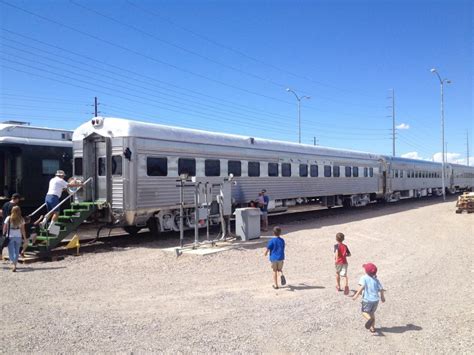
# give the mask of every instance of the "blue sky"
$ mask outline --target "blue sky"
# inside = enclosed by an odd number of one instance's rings
[[[296,98],[285,90],[288,86],[301,95],[309,95],[311,99],[302,101],[302,143],[312,144],[315,136],[319,145],[391,154],[390,88],[395,89],[396,123],[410,128],[397,130],[397,154],[430,159],[441,151],[439,82],[429,69],[436,67],[442,75],[454,82],[445,88],[446,125],[449,159],[462,162],[466,155],[466,131],[474,147],[472,104],[472,69],[473,9],[470,1],[226,1],[62,0],[46,1],[0,0],[1,26],[1,64],[0,120],[24,120],[36,125],[73,129],[91,117],[93,97],[98,96],[102,113],[106,116],[116,116],[159,123],[296,142],[298,138]]]

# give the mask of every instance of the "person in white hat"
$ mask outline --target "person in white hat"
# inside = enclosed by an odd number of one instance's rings
[[[45,200],[46,205],[48,212],[53,210],[59,203],[63,191],[69,187],[76,187],[82,185],[76,181],[73,183],[69,183],[64,180],[65,174],[64,170],[57,170],[55,176],[49,182],[49,188]],[[55,222],[58,220],[59,214],[59,207],[54,212],[52,217],[52,221]]]

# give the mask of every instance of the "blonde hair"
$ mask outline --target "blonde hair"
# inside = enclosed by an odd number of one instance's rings
[[[10,218],[10,222],[13,227],[16,228],[20,227],[21,224],[25,222],[24,221],[21,214],[21,210],[19,206],[14,206],[11,211]]]

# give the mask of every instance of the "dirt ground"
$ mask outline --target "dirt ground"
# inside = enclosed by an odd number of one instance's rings
[[[80,257],[68,257],[62,261],[21,266],[18,273],[11,273],[6,263],[1,264],[0,276],[1,280],[0,353],[23,352],[232,352],[255,353],[261,352],[386,353],[468,353],[472,351],[473,307],[473,261],[474,214],[455,215],[455,200],[451,199],[444,203],[438,198],[335,212],[331,217],[315,212],[302,218],[296,215],[272,218],[271,224],[281,223],[287,244],[285,271],[289,286],[278,290],[272,289],[271,272],[268,260],[263,255],[266,238],[259,244],[207,256],[185,255],[179,256],[161,249],[171,241],[150,241],[88,253]],[[336,232],[346,233],[346,241],[352,253],[349,263],[350,286],[353,291],[363,273],[361,266],[364,262],[374,262],[379,268],[379,278],[387,290],[386,303],[380,304],[377,313],[377,336],[372,336],[365,328],[360,312],[360,299],[356,301],[336,291],[332,251]]]

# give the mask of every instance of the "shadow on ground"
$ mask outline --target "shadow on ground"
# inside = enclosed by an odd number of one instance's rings
[[[383,333],[394,333],[399,334],[404,333],[408,331],[419,331],[423,329],[422,327],[414,325],[415,324],[408,324],[404,326],[383,327],[377,328],[377,333],[378,331],[379,335],[383,335]]]
[[[288,284],[286,288],[287,290],[291,292],[304,290],[321,289],[325,289],[325,287],[323,286],[314,286],[308,285],[304,283],[301,283],[297,285],[292,285]]]

